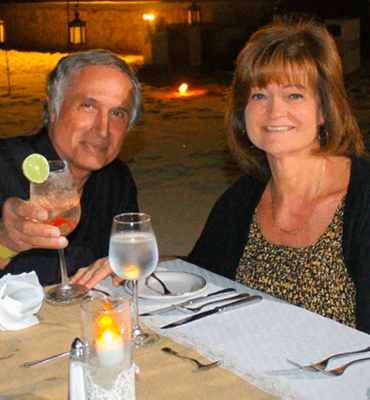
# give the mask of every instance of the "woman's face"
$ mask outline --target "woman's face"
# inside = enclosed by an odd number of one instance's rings
[[[245,111],[245,123],[248,136],[254,146],[264,151],[269,155],[276,157],[305,154],[318,146],[318,127],[325,122],[320,108],[318,95],[312,86],[299,83],[289,83],[284,84],[270,83],[265,88],[253,87],[251,91]]]

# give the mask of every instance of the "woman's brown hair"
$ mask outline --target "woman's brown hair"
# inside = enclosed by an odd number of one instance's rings
[[[294,83],[305,78],[312,84],[318,95],[321,108],[325,122],[319,129],[318,135],[320,144],[319,154],[326,155],[363,155],[364,147],[362,136],[352,112],[345,92],[341,60],[334,39],[326,29],[324,25],[311,21],[301,21],[288,20],[264,26],[252,35],[248,43],[238,56],[230,96],[229,106],[226,119],[229,143],[231,149],[239,163],[247,174],[261,180],[268,180],[270,172],[265,153],[252,145],[245,128],[245,110],[252,87],[264,87],[271,82],[280,84],[287,81]]]

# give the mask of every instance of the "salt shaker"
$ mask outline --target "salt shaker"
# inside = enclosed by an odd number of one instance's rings
[[[77,337],[73,342],[71,346],[70,358],[69,365],[69,400],[86,400],[85,381],[84,371],[83,342]]]

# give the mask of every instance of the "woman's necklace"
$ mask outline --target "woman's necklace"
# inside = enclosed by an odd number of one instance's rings
[[[274,224],[279,230],[287,234],[295,234],[302,231],[307,225],[314,210],[315,210],[321,189],[326,165],[326,159],[324,159],[323,165],[316,192],[311,205],[310,211],[304,223],[299,227],[293,230],[287,230],[281,227],[276,220],[275,203],[273,186],[271,183],[271,202],[272,216]]]

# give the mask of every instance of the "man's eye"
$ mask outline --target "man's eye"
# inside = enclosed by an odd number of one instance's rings
[[[125,112],[119,111],[113,111],[112,113],[114,117],[118,117],[123,119],[125,114],[123,113]]]
[[[84,103],[84,105],[83,106],[87,108],[91,108],[92,107],[91,103]]]

